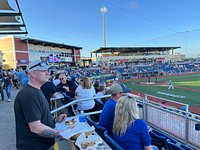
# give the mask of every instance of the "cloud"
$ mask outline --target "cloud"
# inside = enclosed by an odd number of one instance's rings
[[[139,7],[139,3],[135,1],[131,1],[133,2],[130,2],[130,7],[134,9],[138,9]]]

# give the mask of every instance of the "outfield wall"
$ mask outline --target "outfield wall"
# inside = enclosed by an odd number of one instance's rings
[[[180,108],[182,106],[188,105],[187,104],[174,101],[159,97],[158,97],[151,95],[145,94],[135,91],[131,93],[139,96],[145,98],[145,95],[148,95],[148,100],[158,103],[165,102],[167,102],[167,105],[170,106],[177,108]],[[200,108],[196,106],[187,106],[189,107],[188,110],[193,113],[200,115]]]
[[[157,80],[167,77],[179,76],[188,75],[200,75],[200,72],[186,72],[188,73],[175,74],[164,76],[159,76]],[[200,115],[200,108],[196,106],[192,105],[194,106],[189,106],[189,111],[193,113],[198,114]],[[139,78],[124,80],[119,80],[119,82],[125,82],[138,81],[138,82],[142,80],[146,80],[146,82],[148,82],[148,78],[146,77],[144,78]],[[167,103],[167,105],[173,106],[174,107],[179,108],[184,105],[179,104],[174,101],[172,102],[168,100]],[[162,102],[166,101],[166,99],[160,98],[161,97],[157,98],[153,96],[148,98],[151,100],[157,102]],[[134,90],[133,92],[132,93],[139,96],[144,97],[145,97],[145,93],[144,95],[145,92],[142,93],[138,91]],[[134,87],[132,88],[134,89]],[[167,86],[167,83],[166,84]]]

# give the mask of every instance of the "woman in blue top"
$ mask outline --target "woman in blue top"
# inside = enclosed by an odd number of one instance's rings
[[[148,131],[147,125],[144,121],[139,118],[139,112],[135,98],[131,95],[126,95],[128,96],[122,96],[118,101],[115,109],[115,113],[113,129],[112,131],[114,140],[122,147],[126,150],[152,150],[151,141]]]

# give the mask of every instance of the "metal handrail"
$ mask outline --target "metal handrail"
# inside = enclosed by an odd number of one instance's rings
[[[84,101],[92,100],[102,98],[112,97],[111,96],[110,94],[108,95],[101,96],[88,98],[82,99],[78,99],[71,102],[62,106],[55,109],[51,111],[51,115],[52,114],[65,108],[77,103],[77,102]]]
[[[96,111],[92,112],[84,113],[86,116],[89,115],[99,114],[103,111],[101,109],[100,111]]]

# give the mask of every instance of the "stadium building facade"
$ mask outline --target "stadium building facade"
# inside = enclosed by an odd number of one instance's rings
[[[143,62],[141,63],[148,62],[167,62],[172,61],[170,62],[176,61],[180,61],[184,59],[186,55],[182,55],[174,52],[176,48],[177,49],[179,49],[182,47],[103,47],[105,48],[100,48],[92,52],[93,53],[96,55],[97,61],[98,62],[117,63],[134,63]]]
[[[57,65],[68,64],[74,66],[72,65],[80,64],[80,51],[82,48],[80,47],[63,44],[46,41],[35,39],[28,38],[16,37],[12,35],[13,36],[9,36],[1,37],[0,40],[0,50],[1,50],[3,54],[3,58],[2,60],[4,64],[8,64],[13,68],[15,68],[19,66],[27,66],[31,61],[41,59],[53,64],[53,65]]]

